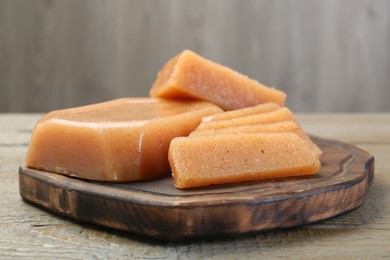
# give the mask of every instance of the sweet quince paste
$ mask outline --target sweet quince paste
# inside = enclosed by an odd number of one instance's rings
[[[293,133],[287,133],[254,133],[224,134],[190,137],[179,137],[172,140],[169,151],[169,159],[173,173],[174,183],[176,188],[188,188],[204,186],[215,184],[259,180],[291,176],[298,176],[315,174],[320,168],[321,164],[317,155],[304,139]]]
[[[92,105],[50,112],[41,119],[36,126],[31,139],[25,163],[29,167],[92,180],[121,182],[126,181],[147,180],[166,175],[170,175],[171,171],[168,160],[168,150],[170,142],[174,137],[186,136],[197,127],[202,118],[223,111],[211,103],[196,101],[187,101],[163,100],[151,98],[125,98]]]
[[[175,186],[180,189],[226,183],[315,174],[321,168],[320,157],[322,153],[301,128],[292,112],[284,106],[286,94],[276,89],[267,87],[256,81],[229,68],[206,59],[190,51],[186,50],[170,60],[159,73],[150,91],[151,98],[125,98],[87,106],[54,111],[47,114],[37,124],[33,132],[25,163],[28,167],[91,180],[119,182],[149,180],[172,173]]]
[[[264,113],[256,113],[251,115],[247,115],[240,117],[233,118],[228,120],[213,120],[212,118],[204,121],[197,127],[197,130],[218,129],[247,125],[262,124],[272,123],[289,120],[296,120],[294,114],[286,107],[282,107],[272,111]],[[225,113],[230,113],[229,111]]]
[[[281,106],[284,105],[286,94],[279,90],[268,87],[256,81],[229,68],[204,58],[189,50],[185,50],[167,62],[158,74],[156,79],[150,91],[150,95],[153,97],[177,99],[198,99],[212,102],[225,110],[231,110],[258,105],[262,103],[271,102],[277,103]]]
[[[320,159],[322,152],[317,145],[312,142],[310,138],[297,123],[292,112],[287,107],[276,107],[272,109],[263,109],[265,105],[251,107],[216,114],[208,117],[187,137],[173,139],[170,146],[169,155],[175,186],[179,188],[189,188],[208,185],[242,181],[258,180],[281,177],[316,174],[321,166]]]
[[[212,121],[225,120],[237,118],[252,115],[257,114],[274,111],[281,107],[278,104],[270,102],[271,103],[265,103],[250,107],[235,110],[229,111],[225,113],[219,113],[205,118],[201,121]]]

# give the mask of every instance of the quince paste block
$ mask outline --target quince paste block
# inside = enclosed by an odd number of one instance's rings
[[[249,134],[232,135],[232,134],[209,136],[185,137],[179,137],[172,140],[169,151],[169,159],[176,188],[187,188],[226,183],[259,180],[282,177],[309,175],[317,173],[321,166],[321,164],[318,157],[303,139],[294,133],[269,133],[253,134]]]
[[[282,121],[273,123],[265,124],[245,125],[225,128],[215,129],[194,130],[189,136],[204,136],[208,135],[229,134],[253,133],[261,133],[284,132],[293,132],[299,135],[305,134],[306,135],[298,124],[298,123],[294,121],[289,120],[287,121]]]
[[[222,111],[221,109],[210,103],[198,101],[185,101],[162,100],[150,98],[125,98],[92,105],[55,111],[49,113],[40,120],[34,129],[25,162],[28,167],[92,180],[122,182],[152,179],[164,175],[170,175],[171,171],[168,160],[168,151],[171,140],[175,137],[187,135],[197,127],[202,118]]]
[[[227,120],[241,117],[246,116],[263,113],[274,111],[280,107],[278,104],[274,103],[264,103],[259,105],[250,107],[243,108],[231,111],[220,113],[204,118],[202,121],[212,121]]]
[[[220,129],[240,126],[260,124],[266,124],[289,120],[296,121],[294,114],[286,107],[281,107],[273,111],[262,113],[250,115],[224,120],[215,120],[215,122],[211,116],[209,121],[205,120],[198,126],[196,130]],[[236,112],[234,111],[224,112],[227,113]]]
[[[322,154],[321,149],[314,143],[312,141],[308,135],[304,131],[297,122],[293,121],[282,121],[280,122],[266,124],[246,125],[234,127],[224,128],[218,129],[200,130],[196,130],[192,132],[189,136],[191,137],[196,136],[207,136],[223,134],[231,134],[254,133],[270,133],[289,132],[294,133],[308,142],[309,146],[314,150],[319,158]]]
[[[151,97],[172,98],[198,99],[212,102],[225,110],[233,110],[245,107],[254,106],[262,103],[273,102],[283,106],[285,102],[286,94],[279,90],[265,86],[258,82],[227,67],[206,59],[191,51],[185,50],[167,62],[158,74],[156,79],[150,91]]]

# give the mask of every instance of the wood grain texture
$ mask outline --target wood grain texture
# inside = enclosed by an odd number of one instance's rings
[[[288,93],[287,104],[295,111],[325,112],[378,111],[390,111],[390,103],[386,101],[390,95],[390,74],[387,70],[390,66],[390,3],[386,0],[321,0],[317,1],[305,0],[273,1],[259,0],[199,0],[180,1],[126,0],[109,1],[99,0],[72,1],[46,0],[16,1],[12,0],[1,0],[0,5],[0,112],[43,112],[55,109],[81,105],[126,96],[146,96],[157,72],[169,58],[187,48],[248,75],[268,85],[274,86]]]
[[[42,210],[23,202],[19,195],[17,170],[24,159],[32,128],[41,115],[33,114],[0,114],[0,258],[5,259],[15,258],[42,259],[124,259],[144,258],[153,259],[216,259],[254,259],[258,258],[273,259],[327,259],[331,258],[342,259],[381,259],[390,257],[390,160],[390,143],[388,138],[390,134],[390,114],[299,114],[298,119],[304,129],[308,130],[311,134],[353,143],[375,155],[375,178],[363,205],[350,213],[317,223],[295,228],[289,228],[252,235],[245,235],[233,238],[223,238],[202,240],[193,242],[157,242],[124,233],[77,223]]]
[[[19,191],[24,200],[59,214],[87,223],[96,224],[153,238],[176,241],[191,238],[204,239],[217,236],[236,235],[297,226],[324,220],[352,210],[362,205],[365,200],[368,189],[371,185],[374,177],[374,159],[370,154],[351,145],[325,139],[313,138],[323,152],[321,160],[322,166],[320,172],[314,176],[290,178],[283,178],[272,180],[219,185],[203,188],[180,190],[174,188],[172,178],[168,177],[153,181],[117,184],[100,182],[92,182],[23,167],[19,168]]]

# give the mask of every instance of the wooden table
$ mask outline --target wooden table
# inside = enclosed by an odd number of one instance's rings
[[[18,189],[18,167],[23,162],[32,129],[41,115],[35,114],[0,114],[0,258],[24,257],[29,259],[54,258],[90,259],[101,258],[146,258],[150,259],[203,258],[213,258],[234,259],[259,257],[274,258],[278,257],[293,258],[318,258],[337,257],[354,259],[358,257],[363,258],[375,258],[390,257],[390,114],[299,114],[298,119],[305,130],[311,134],[352,143],[375,155],[375,173],[374,182],[368,194],[366,202],[359,208],[349,213],[311,225],[262,233],[255,235],[247,235],[230,238],[185,242],[166,242],[152,241],[129,234],[78,223],[58,216],[28,204],[21,199]]]

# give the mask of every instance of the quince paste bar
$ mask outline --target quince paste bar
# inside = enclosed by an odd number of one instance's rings
[[[202,121],[215,121],[232,119],[257,114],[269,112],[277,110],[280,106],[278,104],[270,102],[271,103],[265,103],[255,106],[225,112],[216,114],[203,119]]]
[[[170,175],[171,171],[168,160],[168,150],[171,140],[175,137],[187,135],[198,126],[202,118],[223,111],[211,103],[196,101],[185,101],[163,100],[148,98],[125,98],[88,106],[55,111],[47,114],[38,122],[33,133],[25,162],[28,167],[93,180],[122,182],[152,179],[164,175]]]
[[[281,107],[285,102],[286,94],[276,89],[265,86],[258,82],[227,67],[206,59],[191,51],[185,50],[167,62],[159,73],[150,91],[150,95],[153,97],[180,99],[198,99],[212,102],[225,110],[231,110],[258,105],[262,103],[271,102],[278,103]]]
[[[263,124],[247,125],[217,129],[201,130],[195,130],[188,136],[192,137],[197,136],[208,136],[224,134],[231,134],[254,133],[268,133],[289,132],[297,134],[299,137],[303,138],[319,157],[322,155],[322,152],[318,146],[312,142],[310,138],[304,131],[296,121],[287,120],[289,121],[283,121],[267,124]]]
[[[169,158],[173,174],[174,182],[176,188],[186,188],[204,186],[216,184],[257,180],[290,176],[298,176],[315,174],[320,168],[321,164],[317,155],[309,146],[305,140],[294,133],[245,133],[241,134],[223,134],[208,136],[184,137],[179,137],[172,140],[169,151]]]
[[[213,120],[213,117],[208,117],[212,120],[205,120],[198,126],[196,130],[220,129],[239,126],[259,124],[265,124],[278,122],[282,121],[291,120],[295,121],[296,119],[294,114],[286,107],[281,107],[273,111],[243,116],[230,119],[222,120]],[[231,113],[237,111],[230,111],[224,113]]]
[[[216,129],[194,130],[189,136],[199,136],[214,135],[230,133],[228,134],[252,133],[261,133],[284,132],[293,132],[299,135],[304,134],[306,135],[296,121],[288,120],[286,121],[282,121],[273,123],[265,124],[246,125],[229,127],[226,128]]]

